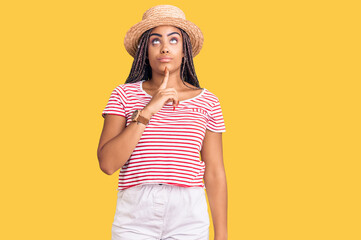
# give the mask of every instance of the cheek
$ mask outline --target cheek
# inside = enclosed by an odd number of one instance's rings
[[[152,49],[150,47],[147,51],[147,54],[149,58],[152,58],[154,55],[154,53]]]

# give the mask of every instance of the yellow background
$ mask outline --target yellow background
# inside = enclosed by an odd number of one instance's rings
[[[188,19],[200,26],[205,38],[202,50],[194,59],[197,74],[201,85],[217,95],[221,102],[227,131],[223,134],[224,158],[228,183],[229,201],[228,224],[230,240],[280,240],[329,239],[352,240],[361,239],[360,178],[360,82],[361,78],[360,69],[360,6],[355,1],[156,1],[3,1],[0,6],[1,34],[1,179],[1,224],[0,239],[110,239],[116,203],[117,172],[111,176],[102,173],[98,165],[96,153],[103,122],[101,114],[114,87],[124,82],[130,71],[133,58],[125,51],[123,41],[126,31],[141,18],[145,10],[159,4],[172,4],[181,8]],[[211,223],[211,240],[213,236],[213,228]]]

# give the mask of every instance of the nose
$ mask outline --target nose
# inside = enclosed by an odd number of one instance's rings
[[[169,53],[169,49],[167,44],[163,44],[161,50],[161,52],[162,54]]]
[[[166,48],[165,48],[161,50],[161,53],[169,53],[169,50]]]

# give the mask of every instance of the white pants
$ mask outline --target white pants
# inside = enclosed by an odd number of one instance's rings
[[[118,196],[114,221],[112,227],[112,240],[209,240],[209,224],[210,224],[205,190],[201,187],[182,187],[164,184],[143,184],[126,189],[118,191]]]

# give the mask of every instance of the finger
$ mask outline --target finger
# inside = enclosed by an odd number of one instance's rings
[[[175,90],[176,98],[174,102],[173,101],[174,108],[174,110],[177,105],[178,107],[179,101],[178,92]]]
[[[165,68],[165,72],[164,70],[165,76],[159,88],[160,89],[165,89],[167,85],[169,77],[169,71],[166,65]]]
[[[167,89],[162,89],[158,92],[165,93],[175,93],[173,94],[177,95],[177,93],[175,89],[173,88],[165,88]]]
[[[167,98],[172,97],[172,99],[176,99],[176,94],[173,92],[163,92],[162,91],[161,96]]]
[[[165,104],[169,103],[170,102],[174,102],[174,98],[173,97],[169,97],[166,101]],[[174,108],[174,105],[173,106]]]
[[[177,92],[174,88],[167,88],[162,90],[162,94],[174,94],[175,97],[173,101],[173,106],[175,107],[179,105],[178,93]]]
[[[173,102],[173,106],[174,104],[177,100],[177,96],[172,92],[173,93],[169,92],[171,93],[163,93],[162,96],[163,97],[166,99],[166,102],[164,103]]]
[[[177,99],[177,103],[178,101],[178,92],[173,88],[165,88],[167,89],[162,89],[161,92],[164,93],[174,93]]]

